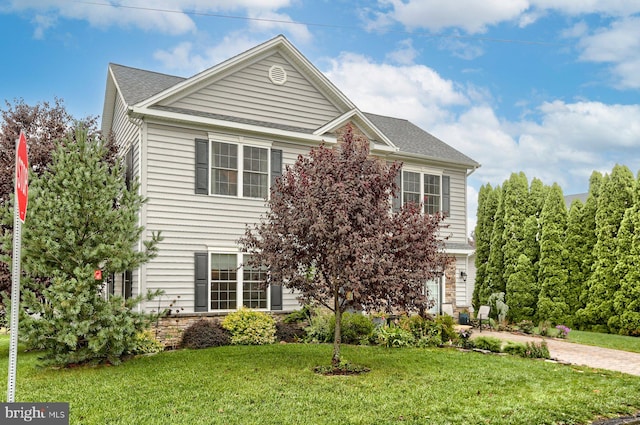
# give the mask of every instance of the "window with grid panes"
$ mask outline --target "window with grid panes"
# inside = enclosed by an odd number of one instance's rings
[[[243,197],[266,198],[268,185],[268,149],[249,146],[243,146]]]
[[[403,191],[403,204],[411,203],[420,204],[421,200],[420,179],[420,173],[413,172],[407,171],[403,171],[403,179],[402,183]]]
[[[267,291],[259,288],[259,283],[266,280],[266,269],[256,268],[247,264],[249,257],[245,255],[244,259],[243,274],[243,295],[242,304],[248,308],[259,309],[267,309]]]
[[[440,211],[440,176],[436,175],[424,174],[424,200],[425,212],[429,214],[434,214]]]
[[[221,195],[237,196],[238,184],[238,145],[219,142],[212,142],[211,190],[211,193]]]
[[[237,308],[237,258],[235,254],[214,254],[211,254],[210,262],[211,272],[210,290],[211,310],[228,310]]]

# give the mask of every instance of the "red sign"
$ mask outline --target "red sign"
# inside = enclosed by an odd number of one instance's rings
[[[17,147],[16,158],[16,167],[15,192],[18,204],[19,219],[23,223],[25,222],[28,199],[28,167],[27,144],[26,138],[23,132],[21,131]]]
[[[102,270],[98,269],[97,268],[94,272],[94,279],[97,280],[102,280]]]

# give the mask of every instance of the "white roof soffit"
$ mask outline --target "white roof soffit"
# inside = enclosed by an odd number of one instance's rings
[[[334,137],[330,137],[312,134],[302,133],[294,131],[274,128],[269,128],[253,124],[235,122],[206,117],[188,115],[176,112],[162,110],[145,108],[135,106],[130,108],[130,115],[137,117],[157,118],[163,120],[205,125],[262,135],[272,137],[276,136],[290,140],[303,140],[308,142],[317,143],[336,144],[338,140]]]

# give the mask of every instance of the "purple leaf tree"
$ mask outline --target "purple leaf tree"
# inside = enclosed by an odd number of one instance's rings
[[[395,177],[400,171],[401,163],[390,164],[369,154],[369,140],[355,133],[349,124],[339,139],[338,145],[332,148],[324,146],[313,148],[308,156],[300,156],[272,186],[268,209],[258,224],[249,226],[239,242],[245,251],[251,254],[250,264],[268,268],[269,279],[262,284],[280,284],[299,293],[301,302],[319,304],[334,312],[336,321],[332,365],[337,366],[340,362],[341,316],[348,309],[390,312],[394,310],[423,313],[434,304],[425,288],[425,282],[441,276],[448,261],[442,250],[442,239],[438,236],[443,216],[421,213],[422,205],[409,204],[396,211],[392,210],[391,201],[399,189],[395,183]]]

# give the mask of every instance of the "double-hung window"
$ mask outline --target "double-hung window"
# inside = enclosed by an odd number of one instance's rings
[[[412,171],[402,171],[402,189],[402,204],[412,203],[424,205],[424,212],[430,214],[441,212],[448,216],[450,212],[450,176],[423,173]]]
[[[210,253],[210,311],[227,310],[235,310],[242,306],[254,309],[268,309],[268,291],[259,288],[260,282],[266,279],[266,270],[257,268],[241,262],[248,262],[249,256],[240,254]]]
[[[266,141],[249,139],[238,137],[212,135],[209,140],[203,139],[196,139],[196,179],[195,190],[197,194],[217,195],[244,198],[263,199],[268,198],[269,188],[275,178],[281,174],[282,168],[282,150],[271,149],[271,143]]]

